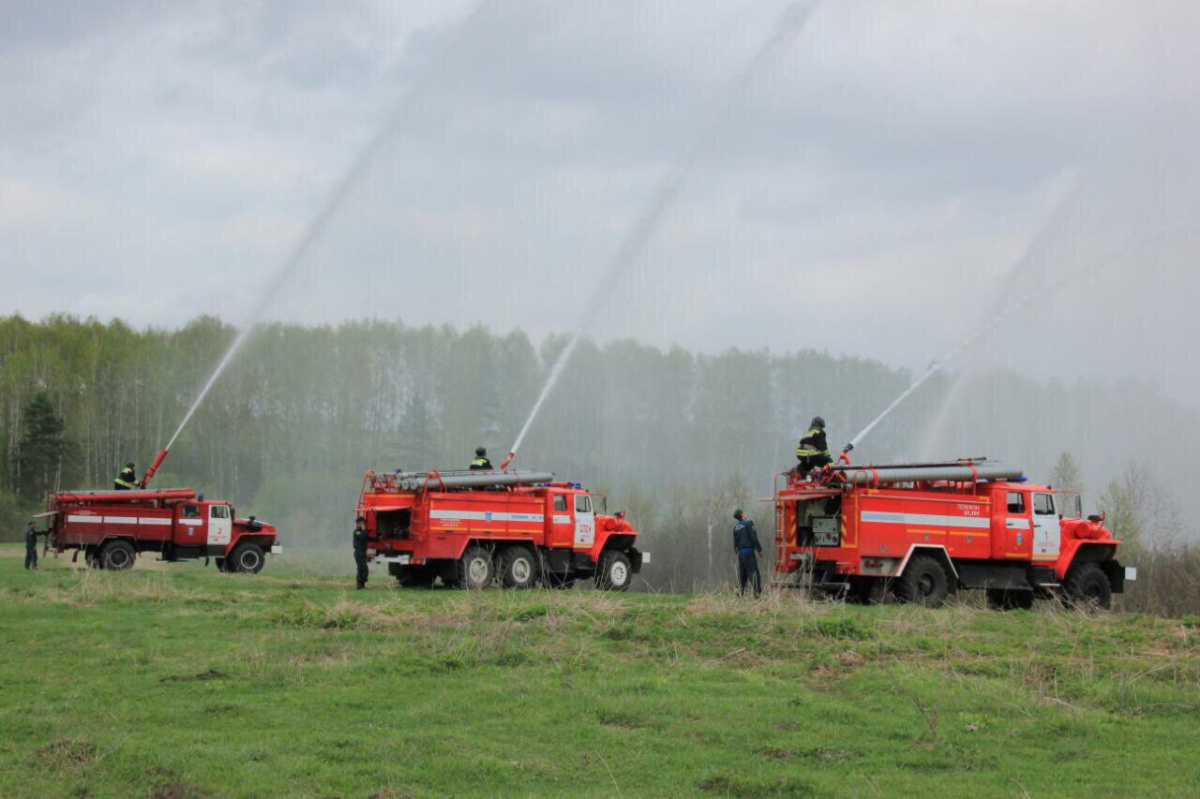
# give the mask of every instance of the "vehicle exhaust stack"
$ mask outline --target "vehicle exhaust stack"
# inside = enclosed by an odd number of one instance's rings
[[[156,473],[168,454],[169,449],[162,449],[158,454],[150,466],[145,473],[142,479],[142,487],[145,488]]]

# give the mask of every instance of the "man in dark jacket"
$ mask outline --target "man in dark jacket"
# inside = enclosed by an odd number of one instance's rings
[[[822,417],[817,416],[812,419],[808,432],[800,439],[796,452],[798,460],[797,470],[802,474],[806,474],[815,468],[821,467],[832,462],[828,448],[825,430],[825,423]]]
[[[737,522],[733,532],[734,544],[738,559],[739,595],[744,595],[748,583],[752,584],[755,597],[759,597],[762,591],[761,580],[758,567],[757,556],[762,550],[753,521],[745,517],[744,512],[739,508],[734,512],[734,517]]]
[[[36,570],[38,565],[37,542],[37,536],[42,535],[47,535],[47,531],[38,531],[34,521],[30,519],[25,535],[26,553],[24,565],[26,570],[31,569]]]
[[[137,476],[134,462],[129,462],[120,473],[114,482],[114,490],[129,490],[143,487]]]
[[[353,534],[353,547],[354,559],[357,567],[356,586],[358,590],[365,589],[369,574],[367,559],[368,532],[365,526],[366,519],[360,516],[356,520],[356,524]]]

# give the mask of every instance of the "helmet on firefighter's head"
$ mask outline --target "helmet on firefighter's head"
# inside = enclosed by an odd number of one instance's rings
[[[478,457],[485,457],[487,453],[486,448],[482,447],[476,447],[475,454]]]
[[[363,516],[358,516],[356,519],[356,523],[361,524],[365,524],[366,520],[367,519]]]
[[[812,420],[810,427],[823,430],[825,427],[825,420],[820,416],[815,416]]]
[[[733,516],[736,520],[741,521],[744,516],[744,512],[741,508],[737,508],[734,512]]]
[[[126,464],[126,468],[129,469],[134,469],[135,467],[135,463],[131,461]]]

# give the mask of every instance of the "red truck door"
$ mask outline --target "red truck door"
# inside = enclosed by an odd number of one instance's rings
[[[1006,492],[1005,536],[1006,540],[1002,553],[1008,555],[1027,554],[1031,551],[1033,534],[1033,527],[1030,515],[1027,491],[1011,491]]]
[[[203,506],[194,502],[185,502],[177,506],[174,541],[179,546],[205,546],[207,542],[207,526]]]
[[[561,494],[553,494],[549,502],[548,533],[547,546],[568,549],[573,546],[574,538],[574,525],[568,502],[568,496]]]

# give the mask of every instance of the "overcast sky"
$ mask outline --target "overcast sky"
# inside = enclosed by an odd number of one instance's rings
[[[361,149],[393,119],[399,120],[269,315],[308,323],[367,317],[525,329],[536,337],[570,329],[589,303],[605,302],[600,333],[714,351],[732,345],[781,351],[810,346],[921,369],[1014,298],[1036,295],[970,363],[999,363],[1036,374],[1139,374],[1188,402],[1200,403],[1200,374],[1195,355],[1200,157],[1196,153],[1200,3],[1093,0],[841,0],[823,3],[785,57],[756,72],[743,97],[714,115],[714,102],[768,36],[786,3],[771,1],[491,2],[416,1],[397,3],[287,1],[178,3],[84,0],[3,0],[0,56],[0,311],[35,318],[57,311],[173,327],[206,312],[241,324]],[[671,163],[698,137],[711,140],[664,225],[626,280],[595,295],[596,279]]]

